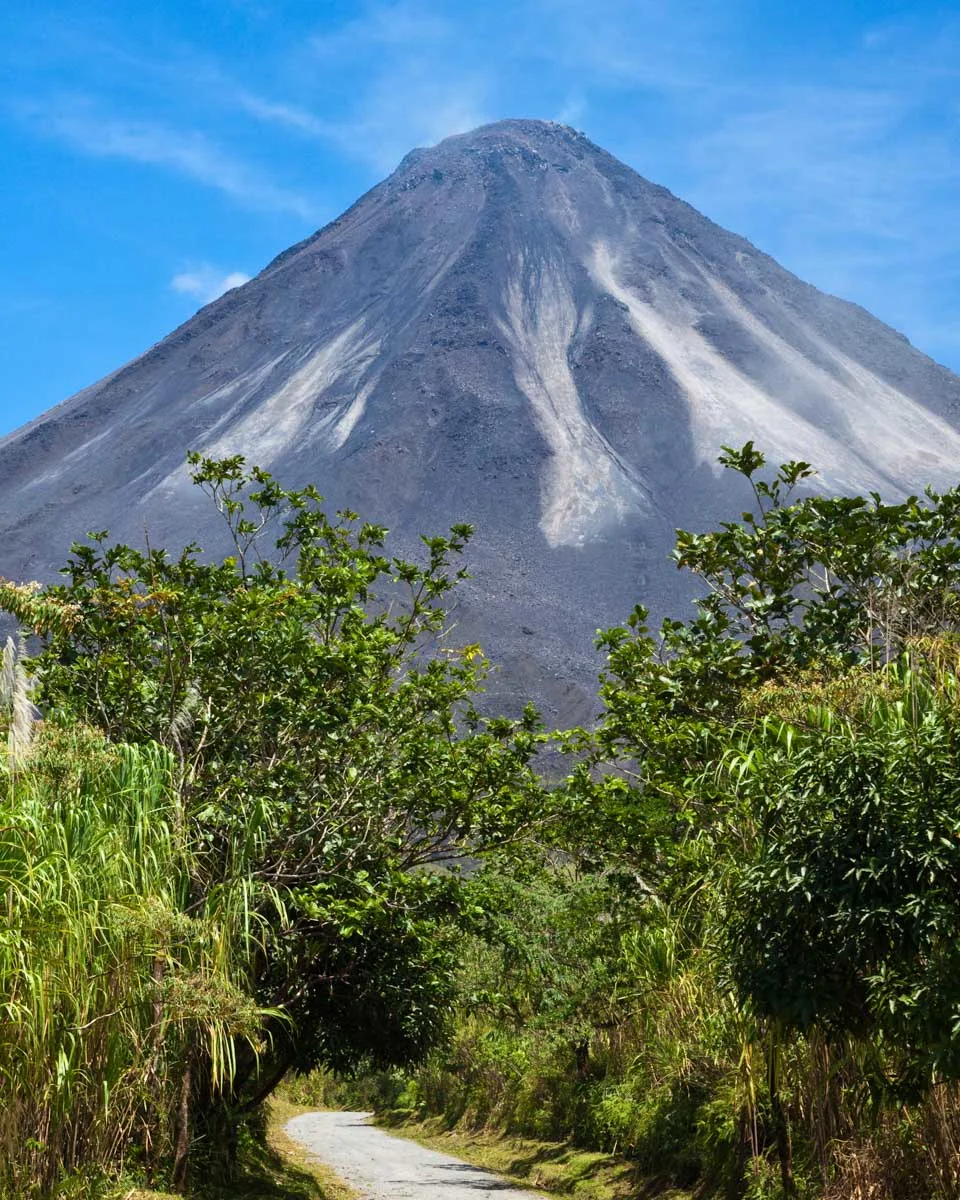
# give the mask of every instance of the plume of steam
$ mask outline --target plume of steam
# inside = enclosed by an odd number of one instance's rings
[[[8,636],[0,662],[0,712],[6,713],[8,720],[7,746],[9,763],[14,769],[22,764],[28,755],[35,735],[38,712],[31,700],[33,684],[25,665],[25,654],[22,641],[16,642]]]

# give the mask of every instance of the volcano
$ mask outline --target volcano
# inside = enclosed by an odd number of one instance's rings
[[[219,518],[189,484],[185,453],[243,454],[291,485],[315,482],[332,510],[347,506],[390,528],[393,552],[411,553],[419,539],[463,520],[476,526],[451,638],[482,643],[502,671],[494,686],[508,706],[531,694],[554,720],[590,719],[599,663],[592,636],[642,602],[658,614],[689,612],[690,586],[666,559],[677,527],[703,529],[740,511],[747,499],[716,467],[720,447],[753,439],[772,461],[801,457],[820,469],[818,486],[834,493],[876,491],[888,497],[956,482],[960,469],[960,380],[862,309],[806,285],[745,240],[723,229],[564,125],[507,120],[408,154],[397,170],[330,225],[277,257],[255,279],[219,298],[139,358],[0,441],[0,574],[52,580],[73,538],[106,527],[114,538],[176,548],[188,540],[222,550]]]

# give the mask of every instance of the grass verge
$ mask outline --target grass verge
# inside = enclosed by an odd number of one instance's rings
[[[689,1200],[691,1193],[665,1187],[656,1180],[641,1180],[631,1165],[619,1157],[580,1149],[567,1143],[547,1142],[515,1137],[498,1132],[447,1127],[442,1118],[420,1119],[407,1113],[383,1113],[375,1119],[378,1125],[393,1134],[411,1139],[423,1145],[458,1157],[474,1165],[498,1174],[515,1184],[548,1193],[575,1197],[579,1200],[634,1200],[638,1197],[656,1196],[661,1200]]]
[[[280,1098],[269,1103],[266,1144],[257,1148],[245,1157],[242,1178],[225,1190],[200,1189],[192,1194],[190,1200],[357,1200],[357,1193],[342,1181],[328,1168],[314,1160],[303,1148],[285,1133],[284,1126],[289,1119],[311,1109],[294,1105]],[[134,1189],[115,1193],[116,1200],[183,1200],[183,1198],[147,1189]]]

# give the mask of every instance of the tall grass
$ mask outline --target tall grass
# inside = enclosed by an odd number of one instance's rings
[[[191,866],[182,835],[168,755],[158,747],[109,746],[90,732],[44,729],[25,763],[0,753],[0,1117],[0,1196],[45,1196],[71,1172],[118,1171],[132,1154],[148,1175],[169,1162],[176,1142],[178,1115],[191,1046],[207,1043],[221,1083],[228,1080],[230,1034],[240,1029],[255,1037],[256,1011],[231,978],[230,941],[221,920],[186,914]]]

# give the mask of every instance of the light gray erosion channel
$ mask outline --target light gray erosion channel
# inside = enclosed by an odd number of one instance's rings
[[[285,1127],[288,1134],[353,1188],[366,1200],[474,1200],[486,1194],[499,1200],[545,1200],[542,1194],[519,1189],[500,1178],[453,1157],[423,1147],[414,1142],[392,1136],[368,1123],[371,1114],[356,1112],[314,1112],[292,1118]]]

